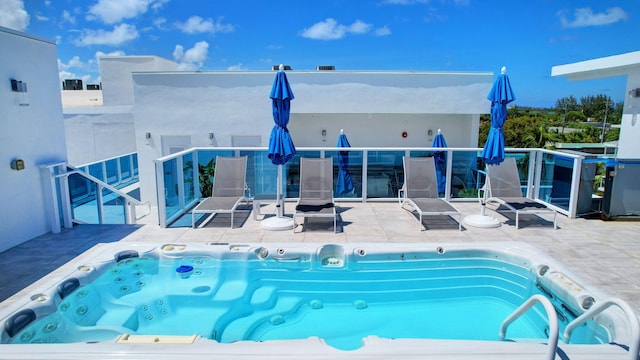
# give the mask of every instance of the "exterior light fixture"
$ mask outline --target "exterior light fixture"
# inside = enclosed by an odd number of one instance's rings
[[[27,93],[27,83],[25,82],[14,79],[10,79],[11,88],[14,93],[16,93],[16,101],[17,105],[22,106],[29,106],[28,98]]]
[[[214,141],[215,137],[213,132],[209,132],[208,135],[209,142],[212,146],[214,143]]]
[[[24,162],[22,159],[15,159],[10,162],[11,169],[18,171],[23,170],[24,170],[25,167]]]
[[[327,132],[326,129],[322,129],[321,134],[323,138],[323,141],[326,141]]]
[[[145,135],[145,144],[148,145],[150,144],[151,137],[151,133],[150,132],[146,132]]]

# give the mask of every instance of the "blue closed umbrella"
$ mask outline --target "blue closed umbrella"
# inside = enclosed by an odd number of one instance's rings
[[[438,185],[438,189],[439,193],[444,193],[446,186],[446,155],[444,151],[435,151],[433,155],[436,169],[436,174]],[[444,136],[441,134],[441,130],[439,128],[436,135],[434,138],[431,146],[434,148],[446,148],[447,146]]]
[[[336,187],[336,192],[340,195],[348,194],[353,191],[354,187],[352,179],[348,170],[349,160],[349,151],[339,151],[338,162],[339,169],[337,182]],[[352,147],[342,129],[338,138],[336,147]]]
[[[487,97],[491,102],[491,127],[485,145],[481,154],[481,157],[487,165],[497,165],[504,161],[505,154],[504,149],[505,148],[504,139],[503,126],[506,120],[507,112],[507,104],[515,100],[515,96],[511,87],[509,79],[506,73],[506,68],[502,67],[500,75],[496,79]]]
[[[286,74],[281,67],[276,76],[270,94],[272,101],[273,116],[275,124],[270,135],[268,157],[274,165],[283,165],[295,155],[296,151],[294,144],[287,128],[290,116],[290,101],[294,99],[294,95],[291,89]]]
[[[294,144],[287,128],[290,116],[290,101],[294,99],[294,95],[290,87],[283,65],[280,65],[280,68],[275,77],[270,94],[272,101],[272,107],[273,117],[275,124],[271,132],[269,142],[268,157],[274,165],[278,165],[277,174],[276,196],[277,202],[277,217],[270,221],[267,219],[262,222],[262,227],[266,229],[275,230],[281,230],[293,228],[293,220],[284,216],[284,206],[282,186],[282,165],[289,161],[295,155],[296,151]]]
[[[505,151],[504,136],[502,128],[506,120],[507,112],[507,104],[515,100],[515,96],[511,87],[509,79],[506,74],[506,68],[502,66],[501,73],[496,79],[487,97],[491,102],[491,128],[489,132],[487,140],[480,156],[487,165],[487,172],[491,172],[491,166],[500,164],[504,161],[505,155]],[[481,213],[476,215],[471,215],[465,218],[465,223],[472,226],[484,228],[492,228],[500,226],[500,222],[496,219],[485,214],[487,193],[485,188],[484,196],[481,200]]]

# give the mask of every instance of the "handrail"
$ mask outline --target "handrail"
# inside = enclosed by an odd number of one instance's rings
[[[562,339],[565,343],[569,343],[570,338],[573,331],[576,328],[608,308],[614,305],[618,306],[624,313],[629,322],[631,333],[629,348],[629,360],[637,360],[640,349],[640,323],[634,310],[624,301],[618,298],[612,297],[595,303],[592,307],[576,318],[567,325],[562,335]]]
[[[146,206],[148,210],[144,215],[139,216],[139,217],[135,215],[135,209],[134,212],[134,220],[140,219],[150,214],[151,210],[150,202],[148,201],[142,202],[135,198],[121,191],[115,187],[85,172],[77,169],[71,165],[67,164],[66,166],[74,171],[71,171],[55,175],[54,174],[54,178],[60,178],[64,177],[67,178],[71,175],[76,174],[80,175],[106,189],[124,198],[129,204],[133,204],[133,206]]]
[[[559,329],[557,314],[549,299],[539,294],[537,294],[532,296],[506,318],[500,326],[499,335],[500,340],[504,340],[508,326],[525,313],[538,302],[542,304],[547,314],[550,329],[549,330],[549,340],[547,354],[547,360],[553,360],[555,357],[557,348]]]

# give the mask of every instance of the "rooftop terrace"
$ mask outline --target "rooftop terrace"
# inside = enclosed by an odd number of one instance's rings
[[[452,242],[497,242],[506,246],[515,241],[531,244],[567,266],[582,279],[612,295],[627,301],[636,311],[640,312],[640,244],[637,240],[640,232],[640,222],[626,221],[605,221],[582,218],[572,219],[558,215],[558,230],[554,230],[551,221],[532,215],[521,215],[519,231],[514,227],[515,219],[508,213],[487,212],[503,223],[501,227],[493,229],[466,227],[460,232],[455,221],[447,217],[425,217],[424,224],[428,230],[419,231],[417,216],[401,208],[397,202],[370,202],[338,202],[341,221],[337,235],[327,228],[328,222],[319,219],[307,224],[305,232],[263,230],[260,226],[261,215],[255,221],[247,207],[236,214],[234,228],[229,228],[230,215],[219,214],[203,228],[192,229],[188,227],[164,228],[157,225],[156,210],[136,225],[79,225],[56,234],[51,233],[41,236],[4,252],[0,253],[0,300],[10,300],[33,295],[27,290],[22,289],[98,243],[119,241],[126,242],[153,242],[159,244],[189,242],[220,242],[237,243],[260,242],[355,243],[361,242],[378,243],[399,243],[403,242],[422,243],[429,248]],[[478,202],[456,202],[464,217],[481,211]],[[267,216],[275,215],[275,207],[269,203],[260,211]],[[290,214],[293,204],[287,203],[286,212]]]

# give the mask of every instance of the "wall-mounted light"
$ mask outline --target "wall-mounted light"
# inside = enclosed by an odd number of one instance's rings
[[[321,134],[323,138],[322,142],[323,140],[323,142],[326,141],[326,137],[327,133],[326,129],[322,129]]]
[[[208,135],[209,142],[212,146],[214,143],[214,141],[215,137],[213,132],[209,132]]]
[[[21,159],[15,159],[10,162],[11,169],[18,171],[23,170],[24,170],[25,166],[24,165],[24,161]]]
[[[12,91],[16,93],[16,101],[17,105],[22,106],[29,106],[27,91],[27,83],[25,82],[14,79],[10,79],[11,87]]]
[[[432,136],[433,135],[433,131],[432,129],[428,129],[427,134],[428,136]]]
[[[145,144],[148,145],[150,144],[151,137],[151,133],[150,132],[146,132],[145,135]]]
[[[633,98],[637,98],[640,97],[640,88],[636,88],[629,91],[629,96]]]

